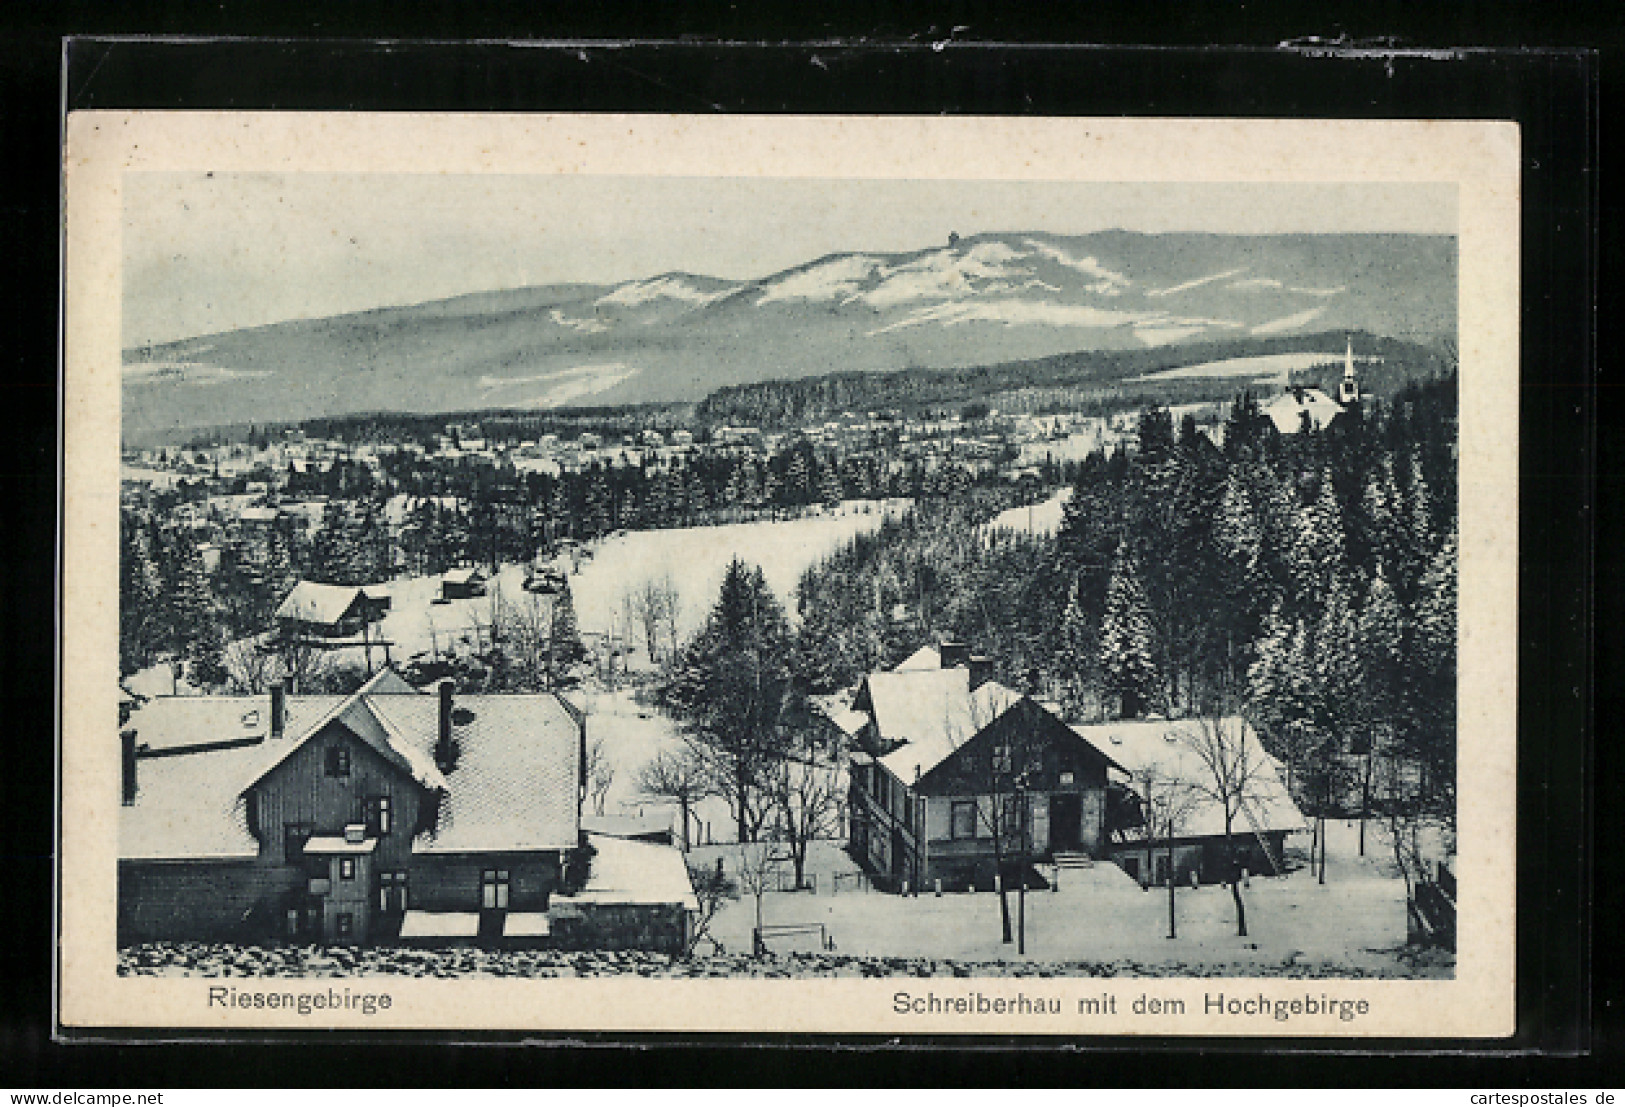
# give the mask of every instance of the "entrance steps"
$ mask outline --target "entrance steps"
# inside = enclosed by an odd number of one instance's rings
[[[1056,852],[1053,856],[1054,863],[1061,869],[1089,869],[1094,867],[1094,859],[1086,853],[1078,852]]]

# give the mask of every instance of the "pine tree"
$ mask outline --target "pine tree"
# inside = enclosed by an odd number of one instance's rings
[[[183,530],[172,531],[168,578],[164,583],[167,605],[167,624],[172,662],[177,674],[184,667],[201,686],[222,683],[223,671],[220,661],[223,639],[215,598],[200,552],[190,534]]]
[[[1100,636],[1100,666],[1105,693],[1118,697],[1122,717],[1137,718],[1148,704],[1158,699],[1159,676],[1155,662],[1154,632],[1149,609],[1134,561],[1125,544],[1120,545],[1112,571]]]
[[[1308,612],[1314,609],[1318,597],[1325,592],[1344,565],[1345,551],[1342,517],[1328,470],[1321,475],[1315,501],[1297,509],[1293,516],[1293,531],[1288,556],[1295,603],[1299,611]]]
[[[833,457],[819,463],[819,496],[824,504],[831,507],[839,506],[843,498],[843,489],[837,465]]]
[[[552,678],[555,682],[586,655],[580,635],[579,626],[569,582],[567,577],[563,589],[552,598],[553,604],[548,645],[549,664]]]
[[[1086,712],[1086,705],[1098,694],[1101,670],[1099,661],[1101,650],[1099,627],[1088,611],[1083,576],[1078,574],[1068,592],[1068,600],[1060,621],[1059,655],[1057,659],[1063,683],[1065,703],[1070,718],[1082,718]]]
[[[1453,797],[1456,766],[1457,711],[1458,541],[1452,532],[1434,557],[1420,583],[1414,618],[1415,627],[1405,669],[1411,676],[1409,752],[1426,767],[1436,798],[1447,800]],[[1445,803],[1444,809],[1453,812],[1453,803]]]
[[[1361,518],[1364,547],[1369,556],[1391,566],[1397,564],[1403,555],[1404,539],[1399,513],[1401,506],[1399,491],[1394,476],[1391,457],[1384,455],[1367,472],[1361,498]]]
[[[787,464],[783,487],[785,502],[791,506],[800,506],[811,502],[813,497],[807,458],[801,449],[791,451]]]
[[[163,622],[163,587],[147,527],[142,519],[129,512],[121,512],[120,600],[119,615],[120,673],[126,676],[150,664],[160,646]]]
[[[705,757],[734,813],[740,841],[753,841],[767,814],[765,790],[771,781],[770,770],[789,742],[783,722],[798,697],[790,664],[793,643],[790,628],[780,605],[767,586],[761,570],[734,559],[725,572],[719,596],[702,631],[684,647],[662,686],[661,697]]]
[[[1362,754],[1360,854],[1365,852],[1365,822],[1370,817],[1372,789],[1379,759],[1393,756],[1394,735],[1399,731],[1398,714],[1402,712],[1407,678],[1405,671],[1405,630],[1403,614],[1379,560],[1369,585],[1359,619],[1360,674],[1362,679],[1360,747],[1355,752]]]

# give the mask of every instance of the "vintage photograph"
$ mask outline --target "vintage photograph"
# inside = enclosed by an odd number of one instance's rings
[[[254,1006],[300,980],[359,995],[391,980],[884,980],[888,1012],[930,1015],[957,978],[1254,980],[1291,979],[1346,1032],[1339,982],[1456,980],[1459,778],[1475,747],[1459,729],[1463,369],[1461,193],[1452,180],[1156,180],[864,175],[480,172],[206,166],[124,170],[116,202],[117,414],[117,714],[95,740],[118,755],[102,804],[114,853],[106,873],[117,980],[208,980],[208,1007]],[[1093,1014],[1072,994],[1028,991],[1039,1014]]]

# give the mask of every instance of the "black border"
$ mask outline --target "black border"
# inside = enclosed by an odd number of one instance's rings
[[[356,110],[588,110],[1511,118],[1522,123],[1525,158],[1521,625],[1519,1031],[1511,1050],[1585,1050],[1590,906],[1587,747],[1591,706],[1591,529],[1595,500],[1591,302],[1596,260],[1598,57],[1570,51],[1355,57],[1314,46],[1292,50],[982,48],[955,41],[954,20],[852,45],[736,47],[688,43],[525,49],[497,42],[455,46],[309,39],[192,43],[133,40],[76,42],[67,53],[67,107],[293,107]],[[52,1045],[36,950],[17,937],[50,933],[15,894],[0,915],[14,940],[0,944],[6,981],[32,983],[4,1018],[7,1070],[18,1060],[33,1078],[109,1079],[181,1086],[221,1082],[221,1062],[243,1083],[430,1084],[490,1082],[492,1051],[413,1049],[424,1036],[392,1036],[387,1060],[375,1044],[305,1044],[297,1071],[288,1071],[288,1050],[187,1046],[165,1050]],[[1283,1055],[1288,1042],[1173,1041],[1174,1057],[1144,1059],[1155,1041],[1116,1042],[1081,1064],[1060,1054],[978,1053],[1011,1041],[954,1039],[952,1053],[891,1050],[885,1040],[850,1041],[886,1050],[862,1055],[871,1072],[883,1065],[889,1085],[1002,1082],[1015,1070],[1026,1087],[1061,1079],[1168,1079],[1170,1059],[1208,1083],[1325,1083],[1327,1042],[1308,1042],[1320,1055]],[[54,338],[18,348],[5,398],[22,431],[10,443],[9,508],[26,505],[6,535],[31,554],[0,595],[0,626],[49,625],[55,504]],[[558,1076],[628,1082],[845,1084],[856,1070],[781,1039],[707,1039],[702,1047],[651,1048],[632,1067],[621,1050],[547,1049],[530,1054]],[[8,742],[34,741],[2,783],[16,884],[41,891],[50,885],[50,834],[37,816],[50,809],[46,726],[27,725]],[[22,211],[48,220],[50,235],[22,238],[13,254],[34,298],[9,301],[15,335],[40,333],[42,289],[56,259],[55,184],[23,194]],[[33,725],[52,718],[51,673],[38,640],[12,634],[1,708]],[[1402,1082],[1482,1083],[1452,1042],[1358,1045],[1433,1053],[1392,1058],[1384,1070]],[[57,121],[5,113],[9,147],[32,163],[53,164]],[[1,111],[46,84],[39,57],[7,70]],[[1166,37],[1196,42],[1224,33],[1199,17],[1170,21]],[[367,32],[337,10],[324,32]],[[110,31],[156,27],[103,16],[96,24]],[[434,19],[406,20],[412,34],[444,34]],[[1509,1043],[1478,1043],[1473,1050],[1507,1051]],[[1362,1060],[1354,1071],[1369,1080],[1378,1071]],[[495,24],[460,31],[512,33]],[[828,38],[828,23],[802,32]],[[20,58],[15,42],[0,57]]]

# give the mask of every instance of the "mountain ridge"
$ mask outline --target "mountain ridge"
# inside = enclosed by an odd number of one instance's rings
[[[759,278],[734,279],[676,270],[616,283],[560,283],[467,293],[438,300],[230,330],[124,351],[125,435],[270,418],[283,422],[363,410],[454,410],[700,400],[727,386],[840,372],[919,368],[963,369],[1085,350],[1144,349],[1223,337],[1360,330],[1400,338],[1454,338],[1457,264],[1453,237],[1401,234],[1241,236],[1106,231],[1074,236],[1035,232],[993,232],[910,251],[834,251]]]

